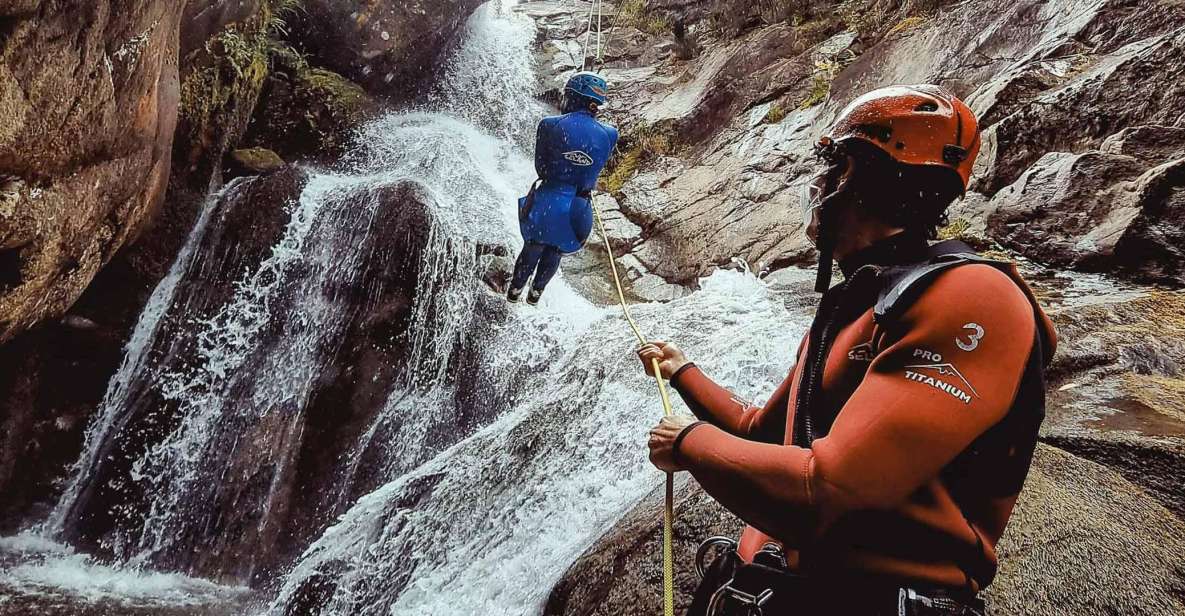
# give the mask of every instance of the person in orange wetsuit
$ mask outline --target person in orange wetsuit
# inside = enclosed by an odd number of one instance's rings
[[[1028,472],[1044,413],[1044,369],[1056,346],[1055,330],[1012,264],[984,259],[960,241],[931,243],[950,203],[965,192],[981,139],[972,110],[946,90],[933,86],[899,86],[872,91],[849,104],[815,150],[825,168],[813,179],[804,202],[808,235],[820,250],[818,287],[823,293],[818,312],[799,349],[793,370],[763,406],[753,406],[714,382],[673,343],[654,342],[638,352],[649,373],[652,358],[697,417],[678,415],[663,419],[649,434],[652,464],[668,472],[689,471],[706,492],[748,524],[738,542],[717,538],[700,550],[700,558],[715,553],[697,593],[688,614],[983,614],[979,592],[991,583],[997,568],[996,547]],[[843,283],[830,286],[832,259],[843,272]]]

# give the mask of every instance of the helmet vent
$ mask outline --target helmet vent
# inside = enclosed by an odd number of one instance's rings
[[[952,166],[956,166],[968,158],[969,153],[965,148],[955,145],[946,145],[943,149],[943,158],[944,162]]]
[[[927,101],[922,103],[915,107],[914,111],[919,112],[936,112],[938,109],[938,103],[931,101]]]

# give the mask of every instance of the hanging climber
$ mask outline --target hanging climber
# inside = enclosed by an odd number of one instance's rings
[[[981,139],[973,112],[946,90],[933,86],[879,88],[848,105],[816,149],[822,168],[803,198],[808,234],[821,253],[816,287],[823,293],[816,317],[797,352],[797,365],[762,407],[747,404],[712,380],[673,344],[656,341],[638,351],[648,372],[652,357],[697,417],[667,417],[650,432],[650,461],[667,472],[689,471],[704,490],[748,524],[738,541],[715,537],[701,548],[696,568],[705,572],[689,615],[749,614],[757,602],[763,614],[984,614],[980,594],[997,572],[997,547],[1030,466],[1044,412],[1044,370],[1057,344],[1053,327],[1013,265],[976,256],[972,248],[956,240],[931,244],[951,202],[965,192]],[[843,283],[830,286],[833,256],[843,274]]]
[[[532,274],[534,278],[526,301],[533,305],[538,302],[547,284],[557,271],[563,254],[579,251],[589,236],[593,223],[591,197],[599,175],[616,145],[618,134],[616,129],[597,120],[596,116],[607,99],[607,82],[593,72],[578,72],[567,81],[564,91],[562,110],[565,115],[543,118],[537,130],[535,161],[538,178],[526,197],[519,199],[520,230],[525,244],[517,259],[511,284],[506,297],[512,302],[518,301]]]

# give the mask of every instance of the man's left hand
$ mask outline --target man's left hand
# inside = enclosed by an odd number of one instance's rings
[[[650,451],[650,461],[659,469],[668,472],[676,472],[685,469],[675,461],[674,446],[676,440],[681,432],[698,420],[694,417],[689,415],[672,415],[664,417],[655,427],[651,429],[648,444]]]

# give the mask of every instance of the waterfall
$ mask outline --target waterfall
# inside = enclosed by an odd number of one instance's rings
[[[569,563],[629,506],[663,479],[647,462],[644,445],[647,430],[661,413],[652,383],[630,358],[634,344],[623,320],[614,314],[573,314],[556,310],[531,314],[492,343],[508,356],[553,353],[511,409],[481,431],[361,499],[307,550],[286,580],[269,614],[442,614],[534,614]],[[803,323],[751,275],[721,271],[705,281],[703,291],[669,304],[638,307],[637,316],[642,328],[682,343],[715,377],[743,392],[771,391],[783,375]],[[533,329],[541,321],[574,322],[592,316],[592,324],[568,333],[560,327]]]
[[[269,614],[534,614],[566,565],[662,478],[645,460],[645,433],[661,412],[652,384],[631,357],[635,343],[615,307],[593,305],[557,275],[538,307],[510,306],[481,282],[483,259],[492,251],[512,255],[520,245],[514,202],[535,178],[530,152],[535,125],[548,110],[538,102],[533,67],[535,25],[508,0],[494,0],[475,12],[441,78],[412,110],[388,115],[358,130],[355,149],[333,169],[304,170],[303,186],[283,208],[261,213],[251,200],[256,181],[235,182],[210,201],[185,247],[140,317],[122,364],[90,426],[73,478],[42,529],[50,536],[91,542],[125,568],[187,573],[278,589],[263,610]],[[704,280],[700,291],[670,303],[637,306],[637,319],[648,334],[678,341],[715,377],[743,394],[769,392],[782,379],[806,320],[750,273],[722,271]],[[297,559],[277,562],[285,548]]]

